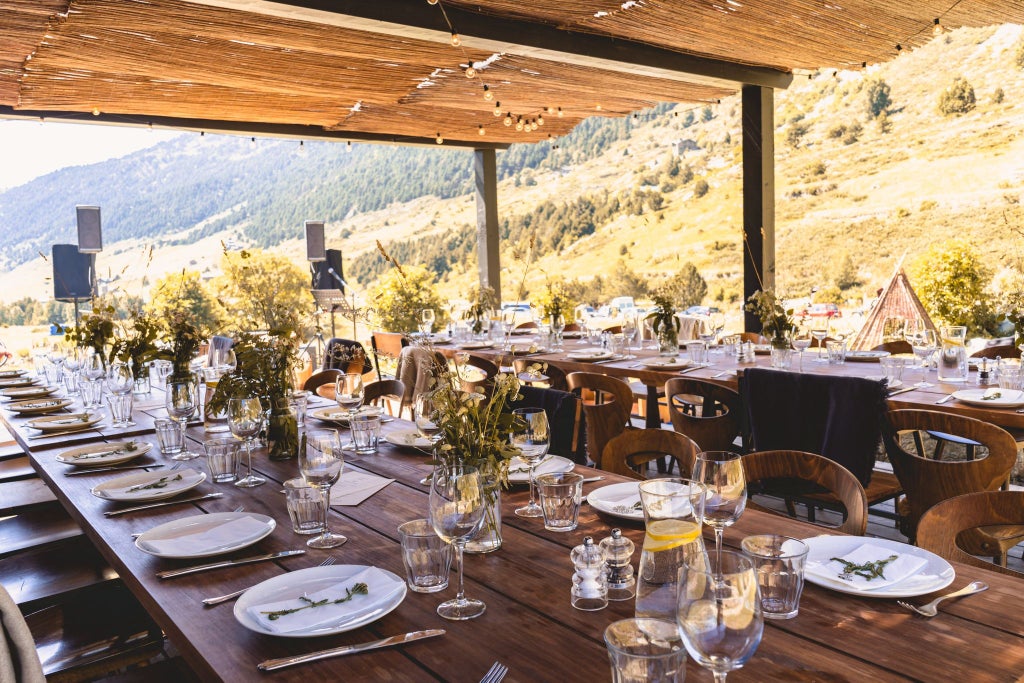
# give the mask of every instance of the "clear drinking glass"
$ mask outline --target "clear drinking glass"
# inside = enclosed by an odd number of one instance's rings
[[[309,485],[318,489],[321,497],[322,519],[322,532],[306,542],[308,547],[324,549],[340,546],[348,540],[342,535],[331,532],[329,528],[330,490],[340,477],[344,464],[344,456],[338,430],[324,429],[305,432],[300,435],[299,466],[302,476]]]
[[[117,411],[120,415],[114,415],[112,410],[112,427],[119,428],[131,427],[135,424],[131,419],[131,394],[134,388],[134,376],[130,366],[122,361],[112,364],[107,373],[106,380],[107,388],[111,394],[111,401],[117,402],[121,405],[121,409]],[[127,396],[127,399],[121,398]]]
[[[467,540],[478,532],[484,519],[485,500],[480,475],[476,468],[459,465],[439,463],[435,468],[431,479],[429,502],[429,519],[435,531],[443,540],[455,546],[458,580],[457,597],[438,606],[437,613],[444,618],[452,620],[468,620],[482,615],[487,607],[481,600],[466,598],[464,590],[463,553]]]
[[[721,556],[724,528],[735,523],[743,513],[747,501],[745,476],[741,454],[725,451],[704,451],[698,455],[693,468],[693,478],[706,486],[706,493],[703,511],[703,522],[714,529],[716,544],[716,557]]]
[[[550,433],[548,420],[544,408],[521,408],[513,410],[513,414],[522,419],[525,424],[524,428],[513,431],[511,435],[511,444],[520,450],[519,458],[527,464],[529,469],[529,481],[530,497],[528,505],[515,509],[515,515],[526,517],[542,517],[542,508],[537,504],[535,496],[535,469],[547,453],[550,445]]]
[[[340,407],[347,409],[349,419],[354,414],[355,410],[359,408],[363,402],[364,392],[362,377],[360,373],[347,373],[337,378],[335,388],[335,399]]]
[[[712,670],[716,683],[724,683],[728,672],[741,667],[753,656],[760,642],[763,631],[763,617],[756,574],[750,560],[739,553],[727,551],[716,557],[696,557],[681,569],[680,574],[676,617],[683,643],[690,655],[703,667]]]
[[[262,429],[265,416],[265,412],[259,398],[232,398],[228,400],[227,411],[228,422],[232,435],[244,441],[246,446],[247,470],[246,476],[235,482],[235,486],[242,487],[254,487],[265,483],[266,479],[253,473],[251,457],[252,442]]]
[[[165,399],[165,407],[169,416],[179,423],[182,435],[183,450],[171,457],[176,460],[189,460],[199,457],[199,454],[190,452],[187,446],[187,441],[184,437],[187,422],[196,410],[197,404],[197,392],[195,383],[189,379],[182,381],[168,381],[166,386]]]
[[[791,341],[792,346],[798,353],[799,360],[798,369],[802,373],[802,359],[804,352],[810,345],[813,337],[810,326],[803,322],[798,322],[793,331]]]
[[[637,357],[631,354],[632,343],[636,340],[638,329],[638,324],[636,315],[628,313],[623,315],[622,325],[621,326],[623,339],[625,344],[625,350],[624,359],[630,359]]]
[[[421,311],[421,325],[420,332],[427,336],[431,334],[435,321],[435,313],[433,309],[429,308],[426,308]]]
[[[414,419],[417,429],[421,436],[430,441],[432,446],[436,445],[443,437],[440,426],[435,422],[435,408],[431,395],[422,392],[415,400],[413,408]]]
[[[905,328],[905,340],[910,344],[915,355],[920,361],[920,366],[922,374],[921,380],[913,386],[920,388],[926,388],[934,386],[927,381],[929,359],[936,349],[936,338],[934,330],[928,328],[926,322],[922,319],[907,320]]]
[[[828,319],[825,317],[812,317],[810,325],[811,329],[811,334],[818,343],[818,353],[815,362],[823,363],[827,363],[827,357],[823,355],[824,340],[828,337]]]

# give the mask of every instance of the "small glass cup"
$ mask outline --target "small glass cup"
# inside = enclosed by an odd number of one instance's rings
[[[999,386],[1001,389],[1014,390],[1020,390],[1022,387],[1022,367],[1017,365],[1009,365],[1004,362],[999,366],[998,377]]]
[[[180,425],[177,421],[165,418],[159,418],[154,421],[156,435],[159,449],[163,455],[175,455],[181,453],[184,449],[184,435]]]
[[[298,424],[301,429],[305,420],[310,392],[305,390],[296,390],[291,393],[289,400],[289,405],[295,412]]]
[[[381,428],[381,415],[369,413],[359,413],[351,418],[350,423],[351,434],[355,452],[361,455],[377,454]]]
[[[131,419],[132,415],[133,399],[132,392],[124,394],[111,394],[107,398],[110,409],[112,421],[111,427],[118,428],[126,428],[136,425]]]
[[[808,548],[804,541],[784,536],[767,534],[747,537],[742,542],[742,550],[752,561],[758,579],[763,616],[767,619],[790,619],[797,616],[804,582],[804,569]]]
[[[81,379],[79,383],[80,396],[83,403],[84,407],[93,409],[101,407],[103,397],[104,385],[101,380]]]
[[[611,665],[613,683],[641,683],[650,682],[681,683],[685,681],[687,654],[675,623],[664,620],[645,618],[631,618],[614,622],[606,628],[604,635]]]
[[[322,531],[321,498],[319,492],[314,488],[308,485],[303,478],[299,477],[284,481],[287,509],[294,533],[302,535],[311,535],[318,534]]]
[[[204,442],[207,464],[213,483],[232,483],[238,479],[239,442],[231,437],[222,439],[211,439]]]
[[[583,475],[571,472],[539,474],[535,479],[538,490],[546,530],[560,532],[572,531],[576,528],[582,497],[582,489]]]
[[[698,364],[704,364],[708,362],[708,348],[706,342],[699,340],[685,342],[685,346],[688,356],[693,363]]]
[[[829,365],[839,365],[845,363],[846,353],[846,345],[844,341],[827,341],[826,344],[827,361]]]
[[[446,589],[449,582],[449,575],[452,558],[451,545],[442,540],[427,519],[417,519],[402,524],[398,528],[402,550],[402,557],[406,572],[407,584],[410,590],[420,593],[433,593]]]
[[[889,356],[881,358],[879,362],[888,387],[893,388],[900,386],[902,383],[902,374],[904,366],[903,359]]]

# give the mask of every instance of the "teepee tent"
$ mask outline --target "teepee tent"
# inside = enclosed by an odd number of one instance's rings
[[[923,319],[929,329],[935,329],[930,317],[912,287],[902,265],[903,259],[901,258],[892,277],[870,312],[864,324],[851,343],[850,348],[854,350],[869,350],[883,342],[883,326],[887,318]]]

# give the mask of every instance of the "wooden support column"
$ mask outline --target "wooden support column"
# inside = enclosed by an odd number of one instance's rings
[[[774,289],[775,284],[774,111],[773,89],[766,87],[745,84],[742,89],[742,110],[743,216],[743,243],[744,301],[756,291],[762,289]],[[761,324],[756,315],[745,313],[744,330],[754,332],[761,332]]]
[[[477,248],[480,286],[492,287],[500,301],[501,296],[499,235],[498,218],[496,155],[495,149],[475,149],[474,160],[477,218]]]

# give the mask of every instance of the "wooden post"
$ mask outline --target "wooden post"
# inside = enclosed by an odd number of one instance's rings
[[[743,241],[744,301],[756,291],[762,289],[775,289],[774,117],[772,88],[744,84],[742,91],[742,128],[743,140],[742,151],[743,173]],[[752,313],[745,313],[744,330],[754,332],[761,332],[760,320]]]
[[[480,285],[491,287],[500,301],[501,295],[498,213],[497,192],[496,153],[494,149],[475,149],[474,154],[475,180],[477,215],[477,248]]]

